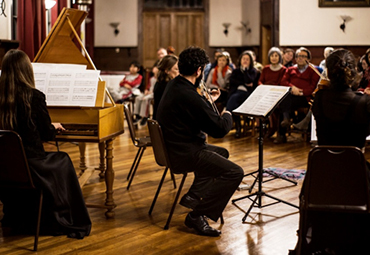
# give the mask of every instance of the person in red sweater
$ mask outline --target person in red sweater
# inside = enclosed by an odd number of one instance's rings
[[[292,124],[290,118],[290,114],[299,108],[309,107],[308,101],[309,102],[320,78],[313,69],[309,67],[308,62],[311,58],[311,54],[309,50],[303,47],[302,47],[297,50],[295,55],[297,64],[293,66],[288,68],[281,81],[281,85],[291,87],[291,93],[280,103],[281,114],[280,118],[282,119],[278,129],[278,135],[274,142],[275,143],[286,143],[286,128]]]
[[[282,66],[283,58],[282,53],[280,49],[276,47],[272,47],[268,53],[268,57],[270,64],[265,66],[262,70],[259,80],[258,85],[280,85],[283,77],[287,69],[283,64]],[[278,118],[279,114],[278,111],[274,111],[269,117],[268,133],[266,133],[266,137],[270,137],[274,135],[277,130],[278,126]]]
[[[129,72],[119,84],[118,90],[109,90],[109,91],[115,102],[120,103],[121,103],[131,96],[137,96],[141,94],[140,89],[140,85],[142,84],[143,78],[143,74],[142,76],[143,69],[139,62],[135,61],[134,61],[130,63]]]
[[[259,79],[259,85],[263,84],[268,85],[280,85],[287,68],[286,67],[282,65],[282,54],[279,48],[275,47],[272,47],[269,51],[268,53],[268,57],[270,64],[265,66],[262,70],[261,75]]]

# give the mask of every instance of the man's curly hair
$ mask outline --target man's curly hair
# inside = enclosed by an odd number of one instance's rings
[[[193,74],[197,71],[199,67],[203,67],[209,62],[209,58],[206,53],[204,49],[198,47],[192,46],[191,46],[180,52],[178,64],[180,74],[183,75],[188,76]]]

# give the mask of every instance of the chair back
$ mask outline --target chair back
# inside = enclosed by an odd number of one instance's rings
[[[134,126],[132,114],[130,110],[129,105],[130,104],[126,103],[124,105],[124,110],[125,116],[128,126],[130,134],[131,139],[134,145],[136,146],[137,142],[136,137],[135,127]]]
[[[156,120],[149,119],[148,122],[148,127],[152,145],[153,150],[154,154],[157,164],[161,166],[165,166],[170,168],[170,165],[167,151],[162,132],[161,128],[159,124]]]
[[[302,189],[302,196],[301,198],[303,209],[323,211],[348,212],[368,212],[370,207],[369,202],[369,189],[367,168],[366,161],[362,152],[359,148],[348,146],[317,146],[309,152],[307,171]]]
[[[7,130],[0,130],[0,188],[25,188],[23,189],[35,188],[33,184],[27,160],[24,150],[21,138],[16,132]]]

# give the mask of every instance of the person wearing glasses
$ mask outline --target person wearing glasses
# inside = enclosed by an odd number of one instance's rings
[[[284,143],[287,141],[286,136],[286,129],[292,124],[291,119],[291,113],[300,108],[308,108],[309,106],[308,102],[310,101],[312,94],[316,87],[320,77],[317,74],[313,69],[309,67],[308,61],[311,59],[311,53],[307,48],[301,47],[296,51],[295,56],[296,64],[293,66],[288,68],[281,81],[281,85],[291,87],[291,93],[281,102],[280,107],[280,119],[282,120],[279,125],[277,138],[274,141],[275,144]]]

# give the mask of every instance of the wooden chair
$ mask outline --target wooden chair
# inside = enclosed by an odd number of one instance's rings
[[[127,186],[127,190],[129,189],[134,177],[141,159],[144,152],[147,147],[152,145],[151,142],[151,138],[146,136],[144,137],[137,137],[136,134],[132,116],[129,106],[129,104],[124,104],[124,108],[125,116],[128,126],[130,134],[130,136],[134,146],[138,148],[138,150],[130,170],[127,179],[129,182]]]
[[[18,189],[30,190],[34,190],[38,192],[39,196],[39,202],[37,218],[37,222],[35,232],[34,247],[34,251],[37,251],[40,226],[42,204],[43,200],[43,194],[42,190],[35,187],[32,180],[31,175],[29,168],[28,163],[24,150],[21,138],[17,133],[12,131],[0,130],[0,192],[11,192]]]
[[[149,119],[148,124],[149,131],[152,142],[153,151],[157,164],[161,166],[166,166],[160,182],[149,211],[150,216],[152,212],[159,194],[166,175],[169,168],[170,170],[171,176],[174,183],[174,187],[176,188],[176,185],[174,175],[171,170],[171,166],[169,160],[167,150],[165,145],[161,128],[157,121]],[[177,203],[182,189],[188,173],[183,173],[183,176],[177,192],[170,212],[164,229],[167,230],[169,227],[170,222]]]
[[[313,214],[318,215],[324,213],[330,213],[344,215],[353,214],[357,215],[370,213],[370,206],[368,176],[365,158],[361,150],[355,147],[347,146],[316,146],[309,152],[307,171],[301,192],[299,239],[298,246],[299,252],[296,254],[305,254],[310,249],[306,239],[307,232],[313,222],[316,218],[309,217]],[[345,222],[341,221],[334,224],[345,224]],[[363,227],[368,228],[365,224]]]

